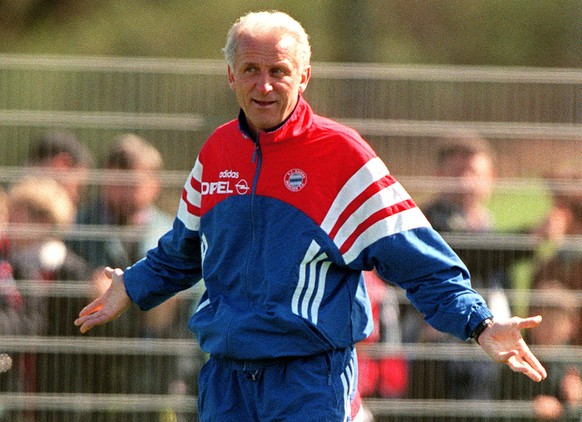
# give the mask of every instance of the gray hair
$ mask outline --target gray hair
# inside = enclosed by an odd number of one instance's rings
[[[234,67],[235,56],[240,36],[245,33],[266,33],[274,31],[278,31],[285,36],[291,36],[297,41],[297,63],[299,67],[304,67],[310,65],[311,51],[308,36],[306,32],[300,23],[287,14],[279,11],[263,11],[261,12],[251,12],[239,18],[233,25],[228,32],[226,44],[223,50],[227,64],[232,68]]]

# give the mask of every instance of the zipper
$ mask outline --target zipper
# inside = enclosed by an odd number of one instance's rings
[[[260,154],[260,145],[258,141],[258,134],[257,136],[257,140],[252,142],[256,143],[255,144],[255,147],[253,153],[251,161],[251,163],[255,163],[259,154]],[[254,184],[253,185],[254,187]]]
[[[252,162],[256,163],[256,167],[251,190],[250,213],[251,243],[249,247],[249,252],[245,274],[245,286],[249,293],[252,289],[252,259],[257,242],[255,210],[256,204],[255,206],[256,191],[262,163],[262,153],[259,141],[259,135],[258,133],[255,141],[255,148],[253,153]],[[247,298],[249,305],[249,307],[252,306],[249,294]]]
[[[262,159],[262,153],[259,140],[259,135],[257,134],[256,142],[254,140],[255,146],[252,157],[252,163],[256,163],[256,167],[251,193],[252,197],[251,202],[251,206],[253,203],[254,196],[256,192],[256,188],[258,181],[259,174],[261,169]]]
[[[256,168],[252,184],[250,204],[250,222],[251,240],[250,245],[248,248],[248,256],[245,268],[243,283],[247,292],[251,292],[250,291],[252,277],[251,276],[252,265],[251,264],[256,236],[255,229],[254,206],[254,200],[256,193],[256,188],[261,168],[262,159],[262,155],[259,140],[259,134],[257,134],[256,138],[247,136],[255,145],[251,160],[251,163],[256,163]],[[226,338],[226,348],[230,353],[237,352],[231,350],[229,345],[231,336],[230,331],[230,327],[233,321],[231,319],[228,323]],[[252,305],[250,295],[247,293],[247,309],[251,308]]]

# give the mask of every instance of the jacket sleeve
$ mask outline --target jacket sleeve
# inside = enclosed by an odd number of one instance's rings
[[[471,288],[469,270],[437,232],[430,227],[420,227],[390,236],[379,241],[377,245],[371,247],[377,263],[376,267],[379,274],[385,279],[393,282],[404,289],[413,306],[424,315],[425,321],[439,331],[446,332],[464,340],[468,339],[475,328],[482,320],[493,317],[482,296]]]
[[[201,279],[201,268],[200,245],[195,236],[191,237],[184,235],[185,228],[180,220],[176,218],[173,229],[160,238],[157,247],[150,250],[144,258],[125,270],[124,279],[127,292],[131,299],[143,310],[148,310],[158,305],[179,292],[188,289]]]
[[[450,247],[434,229],[401,184],[391,176],[383,162],[376,155],[364,163],[339,192],[322,225],[330,234],[346,265],[355,270],[368,270],[375,267],[381,277],[403,288],[411,302],[424,316],[426,322],[438,330],[452,334],[462,339],[467,339],[477,325],[491,314],[482,297],[471,288],[469,272],[464,264]]]
[[[145,258],[125,270],[124,277],[127,292],[131,299],[143,310],[151,309],[181,291],[188,289],[200,280],[202,276],[202,267],[201,248],[199,231],[200,227],[200,184],[202,165],[197,161],[185,185],[180,202],[177,215],[170,231],[161,237],[156,248],[149,250]]]

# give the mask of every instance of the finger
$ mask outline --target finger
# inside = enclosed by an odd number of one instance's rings
[[[98,320],[95,318],[90,318],[92,319],[88,319],[82,324],[80,329],[81,333],[85,333],[87,332],[94,327],[101,324],[98,323]]]
[[[88,316],[84,316],[86,317],[80,317],[75,320],[74,323],[76,326],[80,326],[80,330],[83,334],[84,333],[88,330],[87,325],[87,321],[88,321],[90,317]]]
[[[547,371],[541,363],[537,358],[530,350],[527,345],[524,345],[524,360],[528,362],[529,366],[541,376],[541,379],[545,379],[547,376]]]
[[[532,366],[533,368],[541,377],[540,381],[546,379],[547,377],[547,372],[545,368],[541,363],[537,362],[538,363]]]
[[[95,326],[97,325],[94,318],[88,318],[83,321],[81,326],[80,329],[81,333],[85,333],[87,332]]]
[[[511,351],[498,353],[495,360],[499,363],[508,363],[509,359],[513,357],[518,355],[520,353],[516,350],[509,350]]]
[[[508,366],[515,372],[523,373],[525,375],[529,378],[536,382],[542,381],[542,375],[532,368],[527,362],[521,360],[516,356],[512,356],[507,362]]]
[[[94,313],[77,319],[75,322],[76,325],[80,325],[80,329],[81,333],[85,333],[94,327],[100,325],[102,325],[108,321],[106,316],[100,313]]]
[[[95,312],[101,309],[103,306],[101,302],[100,298],[97,299],[86,306],[80,311],[79,316],[85,316]]]
[[[527,356],[526,358],[522,358],[518,355],[510,358],[507,362],[511,369],[516,372],[520,372],[527,376],[531,379],[536,382],[540,382],[547,377],[547,373],[545,369],[537,360],[533,355]],[[537,364],[533,362],[537,362]]]
[[[87,320],[87,317],[79,317],[81,318],[77,318],[74,322],[75,326],[80,326],[80,330],[83,334],[85,331],[83,326]]]
[[[547,374],[544,368],[529,350],[522,351],[514,350],[510,350],[510,351],[498,354],[497,359],[501,363],[505,363],[515,372],[519,372],[523,373],[531,379],[538,382],[547,377]]]
[[[518,329],[526,329],[533,328],[539,325],[542,321],[542,315],[538,315],[536,316],[521,319],[518,323]]]

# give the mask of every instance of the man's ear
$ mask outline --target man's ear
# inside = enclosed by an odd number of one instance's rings
[[[311,66],[306,66],[303,70],[301,76],[301,81],[299,87],[299,92],[302,94],[306,89],[310,79],[311,75]]]
[[[233,71],[232,71],[230,66],[228,66],[227,72],[228,78],[228,82],[232,90],[233,88],[234,90],[233,86],[234,80],[234,75]]]

